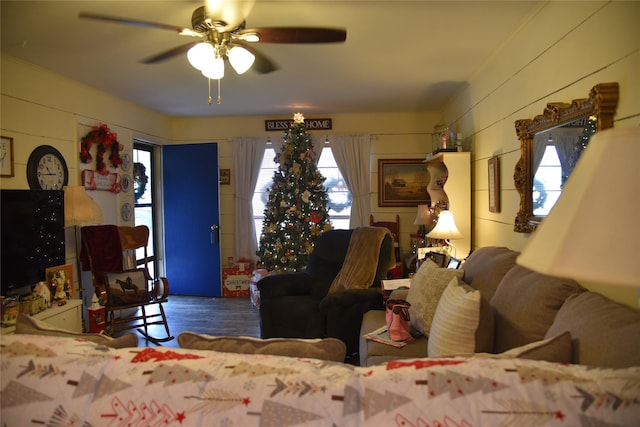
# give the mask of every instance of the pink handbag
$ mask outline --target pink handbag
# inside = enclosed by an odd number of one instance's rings
[[[386,320],[389,337],[394,341],[399,341],[408,342],[414,340],[410,333],[410,317],[408,309],[410,307],[410,303],[404,300],[392,299],[386,301]]]

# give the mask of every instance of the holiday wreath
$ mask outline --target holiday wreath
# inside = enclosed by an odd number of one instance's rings
[[[89,153],[93,145],[97,143],[96,166],[96,171],[101,174],[108,174],[107,167],[104,160],[104,154],[109,150],[109,159],[114,168],[123,163],[119,153],[124,147],[117,141],[117,134],[110,131],[109,127],[105,124],[100,124],[99,126],[95,126],[82,138],[81,143],[80,159],[84,163],[88,163],[92,161],[92,155]]]

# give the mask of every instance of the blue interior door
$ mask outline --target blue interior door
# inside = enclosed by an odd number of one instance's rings
[[[195,144],[163,146],[163,193],[166,270],[170,285],[170,292],[176,295],[221,296],[221,271],[219,233],[219,208],[218,147],[216,143]]]

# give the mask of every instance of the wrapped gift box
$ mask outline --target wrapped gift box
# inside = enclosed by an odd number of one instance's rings
[[[101,306],[92,306],[87,309],[89,320],[89,333],[101,333],[105,328],[105,308]]]
[[[250,291],[249,287],[252,273],[250,268],[248,269],[243,266],[241,267],[237,265],[233,267],[223,269],[223,274],[222,295],[226,297],[250,296]]]

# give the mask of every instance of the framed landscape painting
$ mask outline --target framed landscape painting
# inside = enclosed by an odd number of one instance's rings
[[[381,207],[414,207],[420,204],[430,204],[430,198],[427,190],[428,178],[428,173],[422,159],[378,159],[378,205]]]

